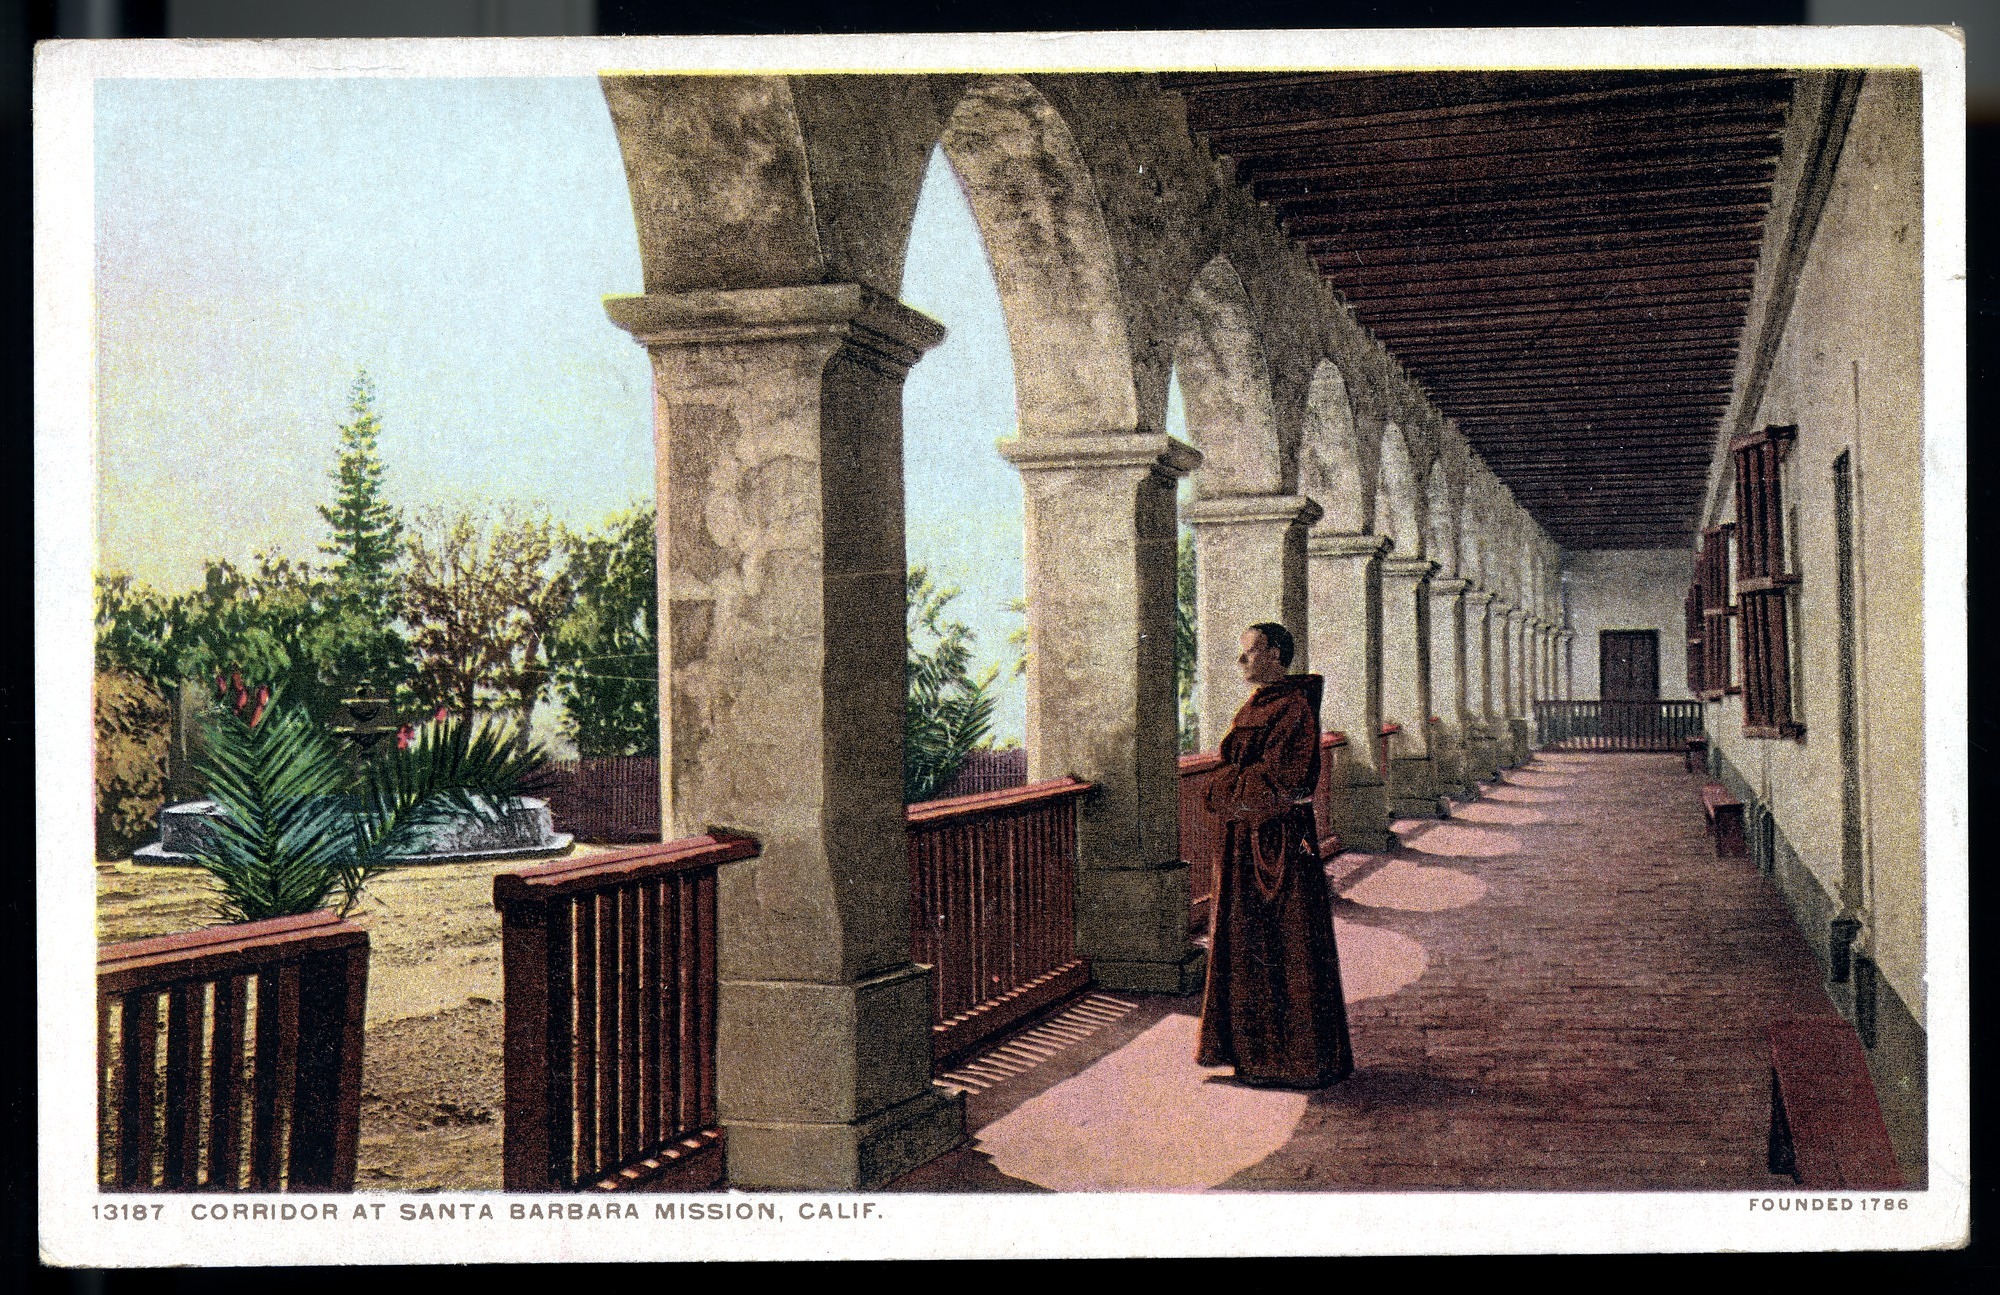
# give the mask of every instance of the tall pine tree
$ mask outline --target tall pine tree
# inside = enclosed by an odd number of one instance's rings
[[[407,692],[414,672],[410,646],[396,625],[401,613],[402,524],[399,512],[383,498],[385,469],[378,446],[382,426],[372,382],[364,369],[358,371],[350,392],[350,421],[339,427],[340,451],[332,477],[337,488],[332,504],[317,508],[332,533],[321,549],[329,558],[333,580],[327,648],[342,690],[396,697]]]

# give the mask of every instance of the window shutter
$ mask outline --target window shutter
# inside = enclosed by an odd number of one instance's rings
[[[1704,621],[1703,642],[1704,673],[1701,694],[1705,699],[1715,700],[1737,691],[1732,675],[1730,618],[1737,616],[1738,608],[1731,603],[1728,560],[1735,523],[1725,523],[1705,530],[1702,554],[1701,607]]]
[[[1689,692],[1697,696],[1702,695],[1706,688],[1704,649],[1703,581],[1699,558],[1695,577],[1684,600],[1686,627],[1686,685]]]
[[[1744,734],[1751,737],[1802,738],[1805,728],[1792,717],[1787,591],[1799,578],[1783,570],[1783,512],[1779,464],[1796,438],[1796,426],[1772,427],[1731,441],[1736,477],[1737,595],[1743,657]]]

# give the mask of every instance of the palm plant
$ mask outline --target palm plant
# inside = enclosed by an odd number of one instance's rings
[[[509,811],[515,792],[546,756],[538,747],[519,744],[510,726],[454,720],[443,712],[420,728],[407,728],[356,771],[303,707],[260,699],[255,709],[219,707],[206,724],[207,751],[197,766],[221,812],[189,852],[220,886],[219,913],[224,921],[239,922],[315,911],[338,891],[341,915],[351,912],[368,881],[419,845],[427,831],[466,814],[493,821]]]
[[[904,744],[905,800],[907,804],[931,799],[954,778],[971,752],[988,739],[996,698],[992,690],[998,668],[990,667],[974,677],[970,672],[973,636],[966,624],[944,619],[945,607],[960,591],[936,586],[923,566],[914,566],[908,573],[906,613],[906,695]]]

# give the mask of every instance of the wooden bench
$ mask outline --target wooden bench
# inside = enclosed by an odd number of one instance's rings
[[[1813,1189],[1853,1189],[1900,1188],[1905,1185],[1897,1165],[1861,1044],[1852,1026],[1837,1018],[1779,1021],[1769,1027],[1772,1074],[1772,1108],[1767,1165],[1772,1173],[1787,1174],[1797,1183]]]
[[[1705,736],[1691,736],[1686,739],[1685,766],[1689,773],[1707,774],[1707,752],[1708,744]]]
[[[1710,781],[1703,786],[1702,797],[1704,809],[1714,838],[1716,857],[1747,858],[1744,828],[1744,804],[1734,798],[1721,783]]]

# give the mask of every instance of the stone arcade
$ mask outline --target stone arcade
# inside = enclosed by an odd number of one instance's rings
[[[940,144],[971,199],[1005,307],[1017,381],[1019,435],[1000,446],[1025,485],[1029,778],[1071,774],[1099,785],[1079,823],[1078,939],[1105,988],[1186,993],[1201,983],[1176,820],[1173,642],[1176,482],[1192,474],[1206,675],[1220,679],[1242,624],[1281,619],[1327,684],[1326,725],[1350,736],[1335,774],[1335,827],[1352,847],[1381,848],[1390,816],[1437,815],[1474,783],[1529,756],[1536,701],[1598,696],[1597,633],[1658,630],[1658,697],[1688,696],[1678,665],[1680,603],[1701,531],[1733,507],[1728,440],[1769,423],[1797,424],[1793,612],[1811,741],[1747,739],[1736,693],[1717,693],[1707,715],[1723,780],[1769,809],[1771,865],[1818,949],[1835,918],[1858,933],[1825,959],[1867,968],[1840,983],[1874,1035],[1870,1060],[1905,1165],[1922,1163],[1921,701],[1916,651],[1919,404],[1914,385],[1922,235],[1913,81],[1890,74],[1524,76],[1513,90],[1440,78],[1250,78],[1119,75],[603,77],[638,224],[644,291],[606,307],[653,359],[662,551],[663,815],[671,837],[721,825],[758,835],[763,856],[721,869],[719,1092],[732,1181],[747,1186],[857,1188],[883,1184],[962,1140],[963,1107],[932,1084],[926,970],[910,961],[900,773],[903,615],[902,380],[942,331],[894,297],[926,158]],[[1483,170],[1437,123],[1480,116],[1540,141],[1532,165],[1629,177],[1719,149],[1747,187],[1656,209],[1621,226],[1579,215],[1532,257],[1519,227],[1395,174],[1394,158],[1507,204],[1505,159]],[[1462,258],[1425,297],[1403,275],[1429,252],[1395,244],[1394,204],[1378,220],[1311,205],[1343,186],[1403,186],[1404,203],[1465,204]],[[1830,463],[1849,452],[1867,492],[1858,670],[1837,666]],[[1607,383],[1644,402],[1677,363],[1715,379],[1684,420],[1678,408],[1590,414]],[[1624,155],[1563,156],[1577,102],[1626,113]],[[1170,368],[1185,392],[1190,444],[1163,432]],[[1202,733],[1220,733],[1237,699],[1223,689],[1200,698]],[[1836,680],[1856,689],[1864,725],[1839,742]],[[1618,457],[1654,416],[1679,441]],[[1833,803],[1843,767],[1858,771],[1851,814]],[[1720,234],[1697,218],[1704,205],[1735,214]],[[1436,310],[1483,319],[1454,336]],[[1556,305],[1518,302],[1523,278]]]

